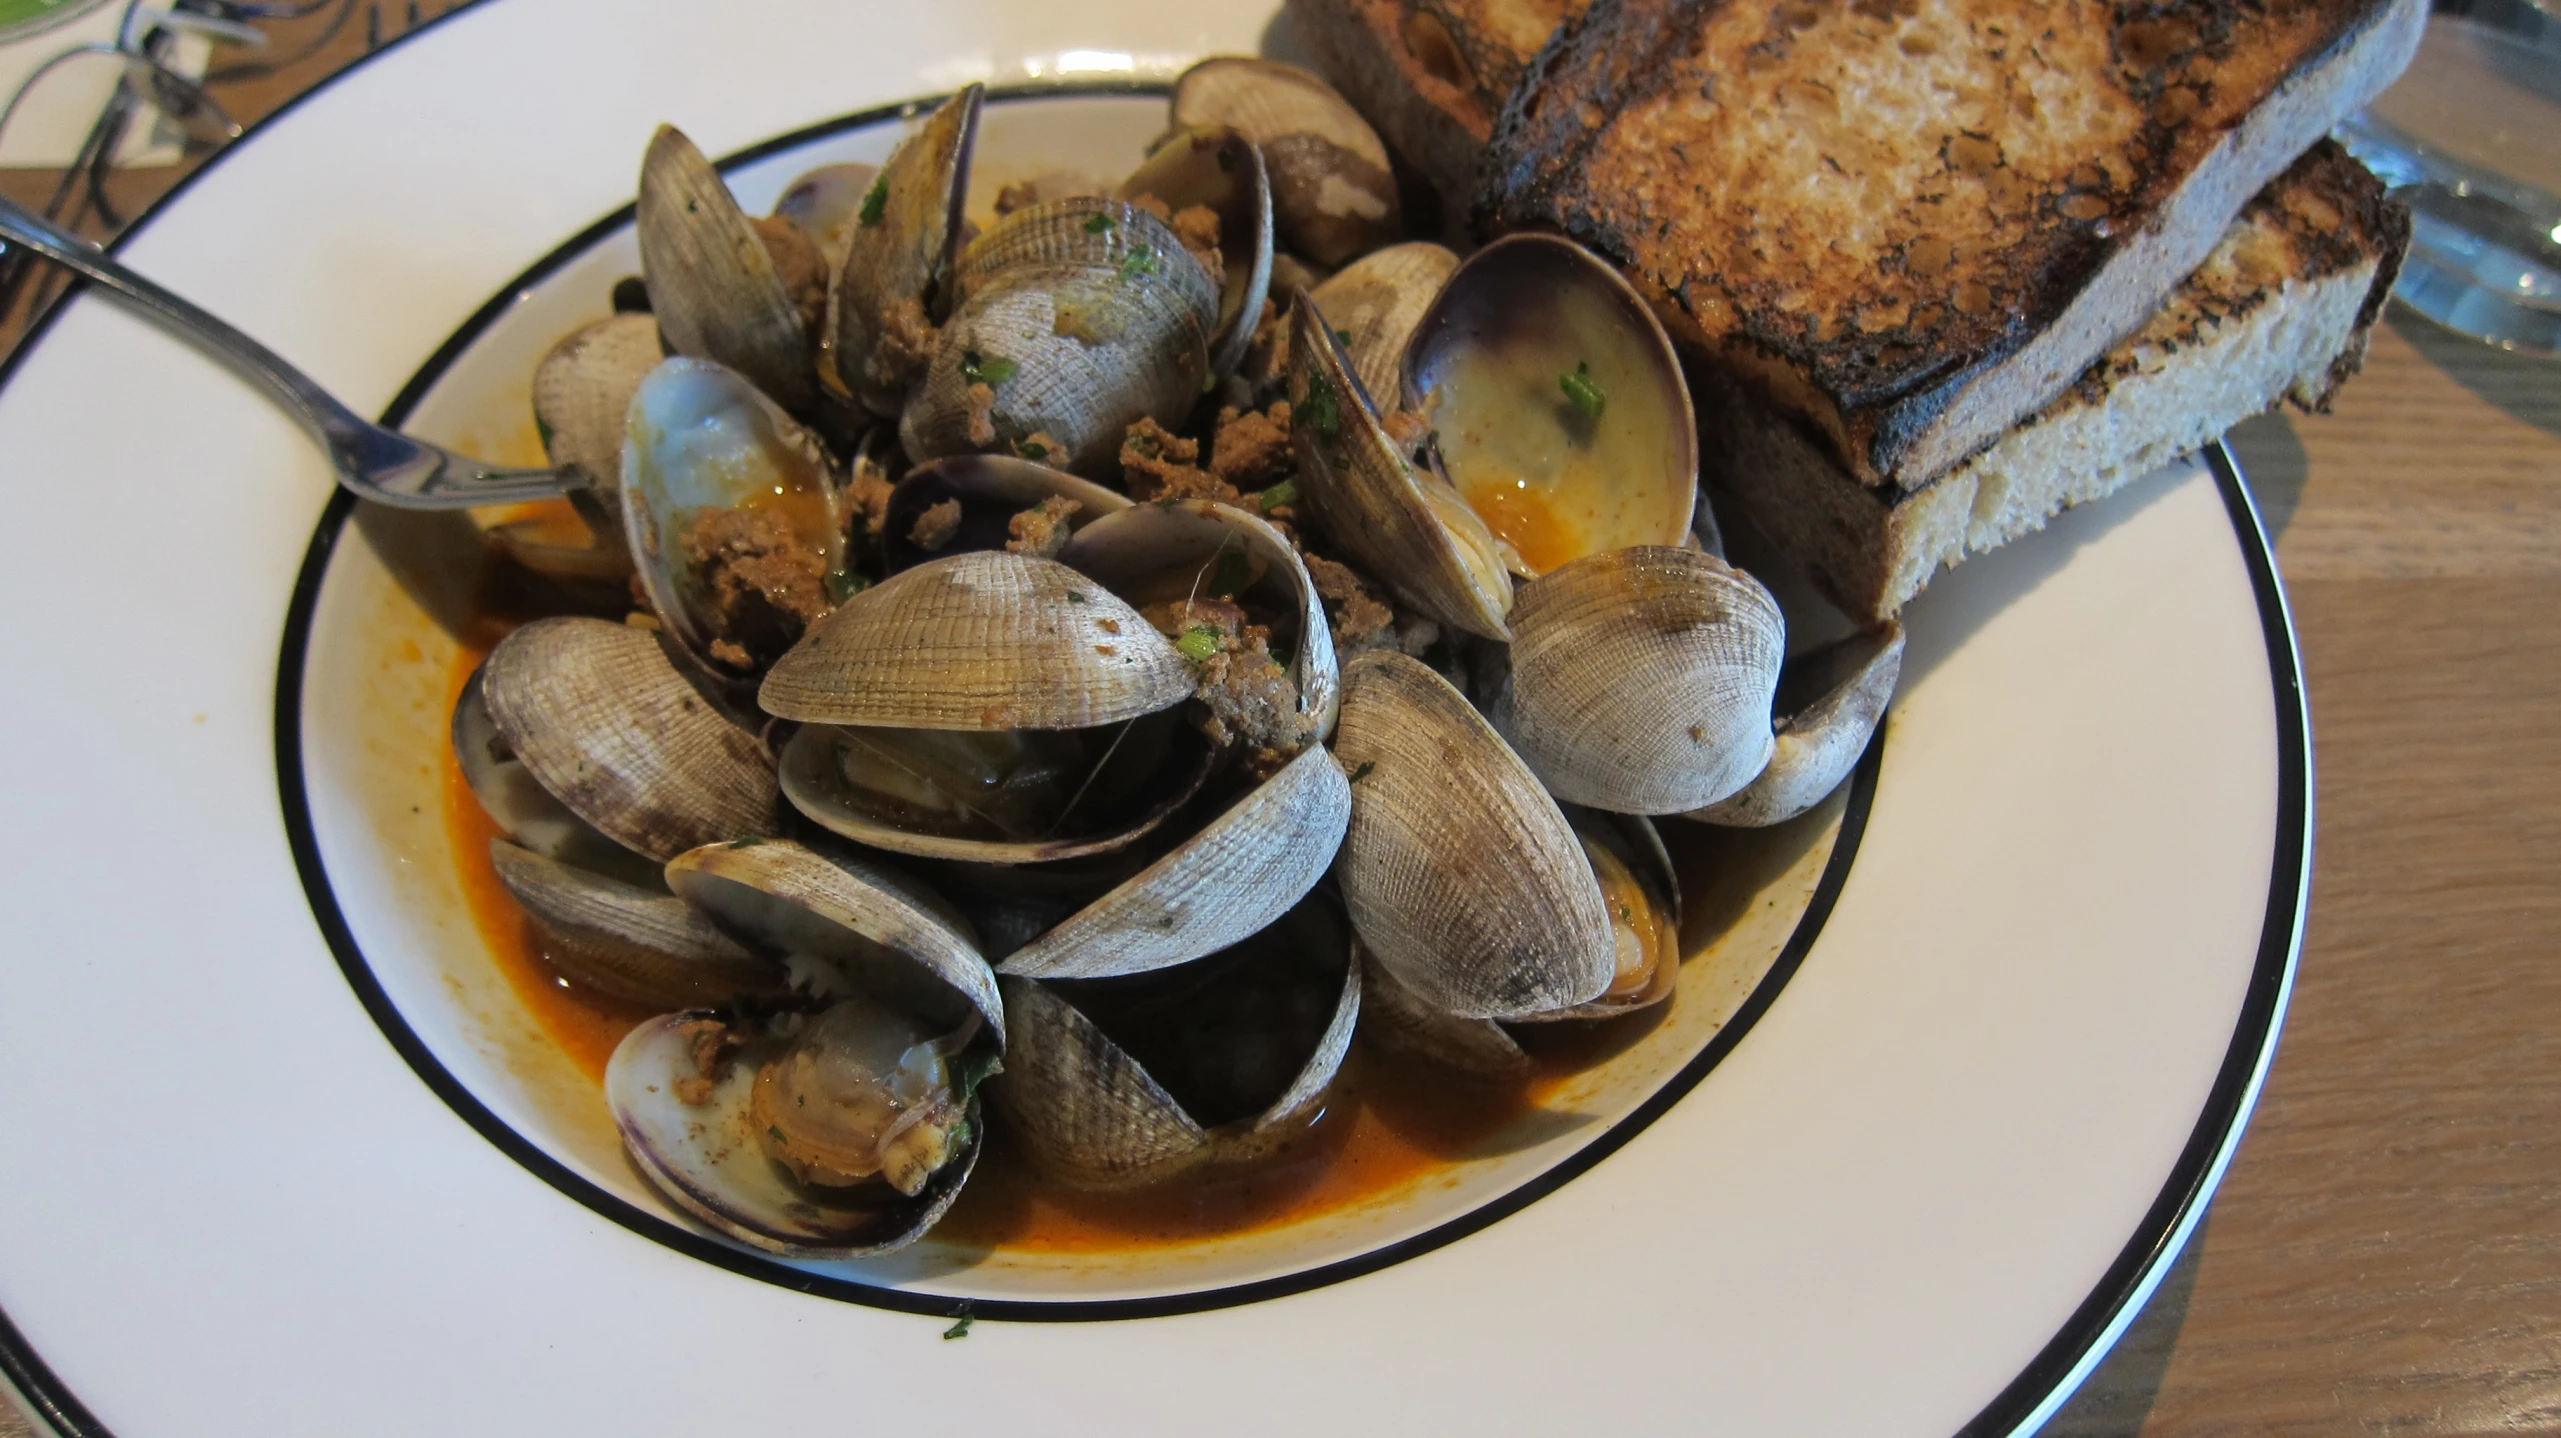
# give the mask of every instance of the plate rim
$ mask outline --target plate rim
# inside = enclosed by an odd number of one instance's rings
[[[2109,1349],[2182,1249],[2236,1150],[2275,1055],[2301,948],[2309,890],[2313,836],[2311,732],[2297,634],[2267,533],[2240,467],[2221,436],[2198,451],[2227,510],[2256,601],[2269,665],[2277,755],[2275,844],[2261,938],[2232,1038],[2198,1119],[2155,1200],[2090,1293],[2024,1369],[1956,1433],[1960,1437],[2032,1430],[2065,1401]],[[0,1372],[35,1419],[68,1438],[111,1438],[111,1434],[47,1366],[0,1308]],[[483,0],[469,0],[356,60],[293,97],[179,180],[105,247],[116,254],[234,152],[279,120],[415,38],[480,7]],[[403,413],[475,332],[516,294],[512,284],[499,292],[434,352],[385,413]],[[0,365],[1,389],[90,284],[76,277]],[[859,122],[846,117],[759,142],[721,161],[726,168],[821,131]],[[281,704],[300,671],[280,665],[274,723],[281,747],[295,712]],[[339,490],[324,511],[313,550],[335,540],[329,515],[352,508],[352,497]],[[619,212],[593,224],[544,258],[564,255],[619,222]],[[1087,93],[1128,92],[1151,81],[1070,81]],[[325,553],[308,553],[296,585],[296,614],[305,584],[315,584]],[[877,119],[924,102],[912,100],[859,113]],[[1779,976],[1776,965],[1747,1003],[1760,1004]],[[1882,742],[1863,758],[1860,772],[1872,781]],[[1058,93],[1056,83],[1005,89]],[[297,835],[295,862],[302,869],[305,847]],[[1823,884],[1833,884],[1835,866],[1827,861]],[[1610,1145],[1607,1134],[1583,1152]]]

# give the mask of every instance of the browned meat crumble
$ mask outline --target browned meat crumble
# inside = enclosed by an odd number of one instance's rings
[[[1008,520],[1008,551],[1055,560],[1073,534],[1068,521],[1084,507],[1080,502],[1060,497],[1053,497],[1043,501],[1039,506],[1017,513]]]

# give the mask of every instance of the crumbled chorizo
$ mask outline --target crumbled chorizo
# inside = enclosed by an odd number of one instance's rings
[[[1212,447],[1211,472],[1220,480],[1241,490],[1259,490],[1292,476],[1296,467],[1289,436],[1291,406],[1283,399],[1261,413],[1224,406],[1219,412]]]
[[[1200,447],[1197,441],[1171,433],[1151,419],[1143,419],[1128,429],[1121,452],[1125,488],[1136,500],[1203,498],[1234,504],[1241,498],[1233,487],[1197,466]]]
[[[929,553],[938,551],[948,543],[959,527],[962,515],[962,506],[957,498],[948,498],[923,510],[911,527],[908,539],[919,548]]]
[[[1052,496],[1036,507],[1019,512],[1009,519],[1007,551],[1056,559],[1073,533],[1068,522],[1084,506],[1078,501]]]

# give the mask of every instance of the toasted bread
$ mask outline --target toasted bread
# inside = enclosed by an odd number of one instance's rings
[[[1848,471],[1865,483],[1917,486],[1943,473],[2050,399],[2152,313],[2173,285],[2205,259],[2244,202],[2407,64],[2424,22],[2423,0],[2164,0],[2146,5],[2097,0],[1598,0],[1543,49],[1495,123],[1480,177],[1478,227],[1558,229],[1619,261],[1679,341],[1817,427]]]
[[[2085,370],[2062,395],[1947,475],[1917,490],[1864,485],[1844,470],[1804,421],[1776,414],[1728,378],[1703,374],[1697,389],[1702,428],[1715,437],[1705,478],[1719,508],[1751,523],[1806,566],[1817,585],[1854,617],[1877,620],[1894,613],[1940,569],[2031,532],[2065,507],[2095,499],[2209,441],[2237,421],[2290,400],[2307,411],[2325,408],[2331,391],[2357,370],[2408,243],[2410,217],[2368,173],[2333,142],[2322,142],[2252,200],[2211,254],[2139,331]]]

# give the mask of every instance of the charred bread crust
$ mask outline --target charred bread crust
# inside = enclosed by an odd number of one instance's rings
[[[2111,492],[2253,413],[2290,401],[2306,411],[2324,409],[2337,385],[2356,371],[2410,240],[2409,214],[2343,149],[2325,139],[2246,206],[2212,254],[2133,335],[2077,376],[2066,392],[1944,477],[1918,488],[1864,486],[1840,467],[1808,420],[1773,411],[1731,377],[1702,368],[1696,384],[1708,481],[1716,496],[1806,568],[1818,587],[1851,615],[1869,621],[1895,613],[1940,569],[2034,531],[2057,511]]]
[[[1927,482],[2046,401],[2137,324],[2212,247],[2247,196],[2407,63],[2425,14],[2416,0],[1847,0],[1598,0],[1541,50],[1494,124],[1475,202],[1479,230],[1558,229],[1619,262],[1679,339],[1818,426],[1847,468],[1869,484]]]

